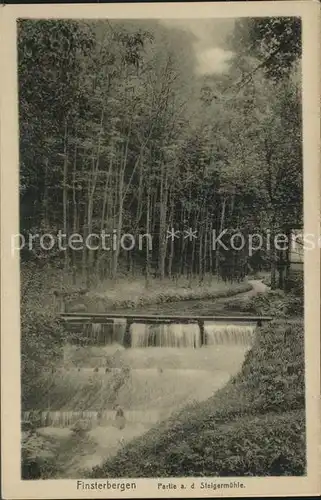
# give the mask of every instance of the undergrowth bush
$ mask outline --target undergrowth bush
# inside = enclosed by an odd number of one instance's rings
[[[260,413],[269,411],[280,412],[304,408],[305,386],[304,373],[304,328],[302,322],[289,323],[273,322],[259,330],[252,350],[248,352],[240,374],[234,382],[243,393],[247,393],[248,403]]]
[[[32,408],[35,401],[37,401],[39,387],[44,382],[51,370],[54,370],[57,360],[61,359],[64,331],[57,315],[49,309],[39,309],[38,304],[22,304],[21,311],[21,370],[22,392],[22,409]]]
[[[45,437],[36,432],[22,432],[21,451],[21,473],[22,479],[45,479],[58,472],[58,466],[56,462],[56,444],[54,439],[49,437]]]
[[[289,277],[287,278],[285,283],[287,291],[291,292],[294,295],[298,297],[303,297],[304,293],[304,275],[303,271],[291,271]]]
[[[73,433],[78,436],[81,437],[85,436],[90,429],[91,429],[91,425],[90,422],[84,419],[81,419],[77,421],[72,428]]]
[[[305,427],[303,323],[287,323],[279,321],[259,330],[253,349],[247,355],[241,372],[224,388],[209,399],[201,403],[195,403],[173,415],[169,419],[132,441],[101,467],[96,467],[89,477],[137,477],[204,476],[257,476],[280,475],[302,475],[305,471]]]
[[[291,293],[286,293],[281,290],[269,290],[268,292],[256,295],[244,300],[233,299],[226,304],[226,309],[235,310],[249,314],[266,315],[270,315],[276,318],[287,318],[293,316],[299,316],[303,315],[304,307],[303,294],[302,296]]]

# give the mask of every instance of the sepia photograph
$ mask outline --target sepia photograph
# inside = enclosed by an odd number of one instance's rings
[[[308,49],[308,20],[320,14],[313,2],[295,2],[283,2],[293,6],[276,15],[265,14],[259,6],[246,16],[234,5],[225,5],[225,16],[212,6],[213,15],[201,15],[197,5],[184,18],[182,6],[164,18],[158,5],[149,18],[143,5],[131,5],[130,14],[108,15],[85,17],[71,5],[74,16],[19,15],[14,19],[16,66],[14,90],[16,129],[12,164],[2,161],[3,180],[12,178],[1,185],[2,192],[16,185],[12,203],[17,219],[6,231],[4,255],[16,270],[10,282],[9,268],[2,281],[2,298],[7,292],[6,318],[10,318],[9,299],[13,297],[11,331],[2,331],[3,337],[15,338],[18,361],[14,361],[17,400],[15,439],[19,436],[19,481],[22,491],[39,491],[31,485],[60,484],[49,480],[72,480],[74,496],[130,497],[243,495],[250,494],[246,481],[255,478],[311,479],[305,491],[317,494],[317,464],[310,470],[309,450],[315,454],[320,432],[309,420],[316,419],[317,382],[307,370],[310,355],[315,377],[318,373],[320,322],[320,268],[315,256],[320,254],[319,223],[318,133],[307,127],[311,110],[318,111],[316,67],[305,77],[308,66],[304,58],[319,41],[315,32]],[[155,479],[153,490],[139,490],[139,479]],[[305,99],[304,81],[311,83],[310,98]],[[2,152],[9,156],[3,133]],[[4,356],[10,356],[8,339]],[[303,3],[313,8],[299,10]]]

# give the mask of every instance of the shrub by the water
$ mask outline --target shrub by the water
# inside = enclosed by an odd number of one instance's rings
[[[287,291],[291,292],[294,295],[298,297],[303,297],[304,291],[304,275],[303,271],[297,270],[299,271],[291,271],[291,272],[285,283]]]
[[[47,437],[42,436],[35,431],[22,433],[21,452],[21,473],[22,479],[43,479],[50,477],[58,472],[58,465],[56,461],[55,444],[54,440]]]
[[[232,299],[226,304],[226,308],[230,310],[235,310],[250,314],[266,315],[270,315],[276,318],[287,318],[293,316],[302,316],[304,311],[304,307],[303,294],[286,293],[281,290],[271,290],[263,294],[259,294],[244,300]]]
[[[22,381],[21,388],[22,392],[21,399],[22,410],[37,408],[39,390],[46,386],[51,378],[57,362],[62,356],[63,329],[55,313],[47,309],[41,309],[37,303],[32,304],[22,304],[21,313],[21,377]],[[31,422],[22,422],[23,432],[21,450],[21,472],[23,479],[36,479],[49,477],[54,473],[58,473],[54,450],[55,446],[54,441],[40,435],[35,431],[42,421],[40,415],[34,415]],[[29,429],[26,433],[24,427]]]
[[[240,374],[234,382],[244,392],[248,392],[248,402],[261,413],[270,411],[283,412],[289,410],[304,408],[305,387],[304,368],[304,328],[302,322],[288,323],[271,322],[267,327],[259,330],[256,341],[252,350],[248,352]]]
[[[64,331],[62,326],[56,314],[49,310],[45,309],[41,309],[36,306],[23,306],[21,312],[21,366],[22,388],[22,408],[25,409],[33,408],[33,405],[37,400],[39,388],[46,380],[54,368],[57,362],[62,356],[62,347]]]
[[[79,419],[72,428],[73,433],[78,436],[81,437],[85,436],[90,429],[91,429],[91,425],[90,422],[84,419]]]
[[[227,386],[205,402],[194,404],[178,412],[168,419],[128,444],[102,466],[94,469],[90,477],[130,477],[213,476],[254,476],[303,475],[305,471],[305,426],[303,324],[297,323],[274,322],[265,328],[259,329],[253,349],[247,355],[241,373],[232,380]]]

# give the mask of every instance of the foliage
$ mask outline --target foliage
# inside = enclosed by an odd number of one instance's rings
[[[147,445],[129,449],[118,455],[117,460],[109,461],[102,469],[96,468],[90,477],[164,477],[203,476],[207,477],[250,476],[299,476],[305,474],[305,455],[303,451],[305,442],[304,428],[305,424],[304,410],[278,415],[271,414],[254,417],[246,417],[224,425],[208,425],[198,433],[191,431],[188,437],[184,435],[177,435],[173,428],[171,436],[172,444],[166,449],[163,442],[155,443],[157,455]]]
[[[290,275],[286,281],[286,289],[291,293],[297,298],[303,298],[304,292],[304,275],[302,271],[296,271],[298,272],[291,271]]]
[[[91,477],[149,477],[156,476],[169,477],[185,475],[226,476],[302,475],[305,471],[305,407],[303,325],[299,323],[276,322],[259,330],[252,350],[248,353],[241,372],[227,386],[205,402],[192,405],[178,412],[169,419],[128,444],[113,458],[109,460],[101,467],[93,470]]]
[[[90,422],[85,420],[78,420],[72,429],[73,433],[78,436],[81,437],[85,436],[86,434],[91,428]]]
[[[281,290],[271,290],[263,294],[259,294],[252,297],[240,300],[236,298],[229,301],[225,304],[226,309],[252,314],[261,315],[266,315],[278,318],[303,317],[304,311],[303,280],[302,282],[302,277],[297,279],[289,279],[288,284],[290,291],[286,293]]]
[[[55,441],[51,438],[45,437],[36,432],[24,432],[22,435],[21,450],[22,479],[44,479],[51,477],[52,473],[56,473],[58,469],[56,460],[55,449]]]
[[[254,346],[247,356],[237,383],[249,390],[254,408],[260,408],[260,412],[273,411],[281,411],[303,408],[305,396],[304,365],[304,333],[303,322],[299,321],[291,323],[281,322],[273,322],[261,330]]]
[[[63,328],[55,314],[45,309],[40,309],[36,303],[32,308],[29,303],[26,307],[22,305],[21,314],[21,370],[22,390],[22,407],[36,407],[37,400],[40,386],[47,384],[51,374],[62,355],[62,348],[64,332]]]
[[[255,53],[263,60],[261,64],[269,77],[274,78],[280,78],[289,74],[301,52],[301,22],[300,18],[290,17],[280,17],[272,18],[247,18],[237,21],[235,30],[231,41],[233,46],[241,42],[243,46]]]

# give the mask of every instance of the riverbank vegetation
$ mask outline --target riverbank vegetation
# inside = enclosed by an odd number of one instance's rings
[[[168,280],[161,282],[157,281],[153,283],[153,289],[149,290],[144,286],[144,282],[135,281],[130,283],[125,279],[123,283],[118,282],[114,290],[110,289],[101,293],[97,292],[88,293],[87,296],[81,299],[75,299],[75,311],[80,303],[88,310],[93,310],[97,312],[111,311],[119,309],[142,308],[152,305],[157,305],[161,308],[163,304],[182,301],[203,300],[213,300],[221,298],[229,297],[250,291],[252,289],[252,285],[246,281],[242,283],[228,283],[211,278],[209,283],[200,284],[196,281],[194,286],[190,286],[181,280],[175,283]],[[67,310],[73,310],[73,303],[67,304]]]
[[[304,279],[303,274],[300,270],[299,272],[292,272],[286,283],[286,291],[278,289],[268,291],[264,294],[260,294],[250,297],[230,299],[226,302],[225,306],[227,310],[250,314],[265,315],[270,315],[275,318],[288,318],[292,317],[303,318],[304,314]],[[269,280],[266,280],[267,286],[270,284]]]

